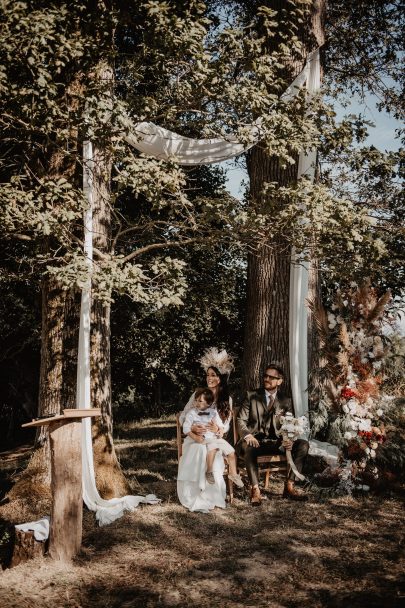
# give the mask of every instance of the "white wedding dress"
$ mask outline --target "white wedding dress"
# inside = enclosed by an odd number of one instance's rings
[[[221,452],[217,451],[214,461],[213,470],[215,480],[215,484],[208,484],[205,477],[207,449],[205,445],[197,443],[188,437],[186,437],[183,444],[182,456],[179,463],[177,482],[177,490],[179,501],[184,507],[193,512],[207,512],[217,507],[225,509],[226,487],[223,475],[225,466],[223,457]],[[180,416],[180,424],[183,424],[185,416],[188,411],[194,405],[194,394],[193,394],[184,409]],[[225,433],[229,430],[230,421],[231,417],[224,425]]]

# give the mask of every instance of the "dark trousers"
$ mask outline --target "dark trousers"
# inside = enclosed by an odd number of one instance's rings
[[[281,455],[279,454],[283,453],[279,450],[280,442],[276,441],[262,442],[258,448],[248,446],[245,441],[241,441],[236,449],[238,455],[244,459],[246,468],[251,485],[258,485],[258,469],[257,458],[260,456],[275,454]],[[293,443],[292,452],[292,457],[298,471],[301,472],[309,449],[309,444],[307,440],[298,439]],[[289,475],[290,479],[294,480],[295,476],[290,468]]]

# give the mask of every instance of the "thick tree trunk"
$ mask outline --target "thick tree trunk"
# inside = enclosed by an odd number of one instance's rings
[[[273,242],[268,244],[255,254],[250,254],[248,258],[247,305],[244,344],[244,351],[242,385],[244,389],[252,388],[261,384],[261,375],[265,366],[271,362],[280,364],[286,373],[284,388],[286,392],[290,392],[289,346],[289,305],[290,249],[281,239],[276,237]],[[264,183],[269,182],[276,182],[282,185],[288,185],[297,178],[297,164],[282,170],[277,160],[269,158],[257,145],[247,156],[247,163],[250,180],[250,188],[251,204],[260,206]],[[316,44],[323,43],[324,0],[314,0],[313,4],[311,32],[302,31],[302,39],[307,40],[310,51]],[[317,290],[316,263],[311,271],[311,290]],[[268,3],[277,10],[282,7],[282,3],[277,1]],[[294,66],[295,72],[299,72],[303,66],[303,62]],[[277,205],[272,211],[277,214]],[[309,342],[312,344],[312,333]],[[310,327],[312,332],[312,321]]]
[[[247,307],[244,344],[243,383],[244,389],[260,386],[263,369],[269,362],[280,364],[286,371],[285,386],[287,390],[289,386],[288,345],[288,309],[290,266],[290,248],[280,240],[263,246],[259,252],[249,255],[248,262],[247,293]],[[287,185],[296,175],[296,167],[292,166],[287,169],[281,169],[277,160],[269,158],[265,151],[256,146],[248,156],[248,166],[252,204],[260,204],[264,183],[272,181]]]
[[[99,492],[105,498],[122,496],[128,493],[130,489],[120,467],[114,447],[112,432],[111,362],[110,351],[111,328],[110,321],[111,308],[109,304],[93,298],[92,305],[91,334],[91,400],[93,407],[100,407],[103,415],[92,424],[96,481]],[[94,246],[103,253],[111,253],[111,196],[110,187],[112,163],[108,146],[100,147],[94,149],[94,172],[93,179],[94,187],[93,210],[93,238]],[[113,82],[113,73],[108,65],[100,66],[97,77],[102,79],[104,83]]]
[[[318,373],[322,366],[319,355],[320,349],[319,339],[312,311],[308,308],[308,390],[309,408],[318,401],[320,385]],[[325,17],[326,5],[325,0],[315,0],[313,4],[312,18],[311,22],[312,28],[312,33],[317,45],[321,47],[325,41]],[[313,254],[310,261],[308,292],[308,300],[317,304],[316,309],[321,303],[320,270],[319,262]],[[318,180],[318,171],[315,172],[315,180]]]
[[[75,407],[77,355],[78,345],[79,309],[79,295],[77,290],[64,291],[53,277],[45,277],[42,282],[42,309],[41,358],[38,415],[59,414],[62,409]],[[11,500],[20,500],[22,509],[27,508],[27,519],[36,515],[43,515],[44,509],[43,501],[50,503],[50,485],[51,481],[49,436],[46,427],[40,427],[37,433],[34,453],[27,467],[20,476],[8,495]],[[61,153],[58,148],[49,150],[48,176],[55,179],[63,177],[75,184],[80,183],[81,179],[76,157]],[[76,108],[82,92],[81,75],[71,83],[66,95],[72,109]],[[51,239],[45,239],[43,246],[44,253],[49,255],[52,249]],[[78,133],[74,127],[71,131],[72,150],[76,147]]]
[[[79,315],[77,293],[63,291],[54,279],[45,278],[43,282],[42,293],[42,316],[40,384],[38,408],[38,415],[59,414],[63,409],[75,407],[78,324]],[[35,449],[27,467],[19,477],[8,495],[11,500],[20,500],[27,508],[27,517],[41,514],[36,508],[44,509],[44,505],[50,504],[51,496],[50,487],[51,481],[49,437],[47,427],[39,427],[36,438]]]

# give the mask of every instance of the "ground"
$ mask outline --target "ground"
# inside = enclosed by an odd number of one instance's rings
[[[207,514],[189,513],[178,504],[176,497],[177,454],[175,436],[175,423],[173,419],[151,420],[117,427],[117,447],[121,462],[129,477],[142,483],[145,493],[155,492],[163,500],[159,506],[145,506],[102,529],[95,524],[93,513],[84,513],[84,534],[82,551],[72,565],[62,567],[46,559],[34,564],[28,563],[0,572],[0,605],[5,608],[94,608],[210,607],[329,608],[394,608],[405,605],[403,506],[398,497],[329,498],[322,501],[314,495],[307,504],[289,502],[281,498],[282,480],[273,481],[268,499],[260,508],[252,509],[242,492],[232,507]]]

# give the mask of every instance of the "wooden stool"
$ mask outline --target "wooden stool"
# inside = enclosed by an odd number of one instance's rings
[[[51,481],[52,507],[50,525],[49,554],[52,559],[63,561],[68,561],[77,554],[81,546],[83,505],[82,492],[82,460],[81,437],[81,419],[89,417],[101,416],[101,410],[94,408],[89,409],[64,409],[62,415],[35,420],[21,426],[28,427],[49,426],[49,430],[51,457]]]

